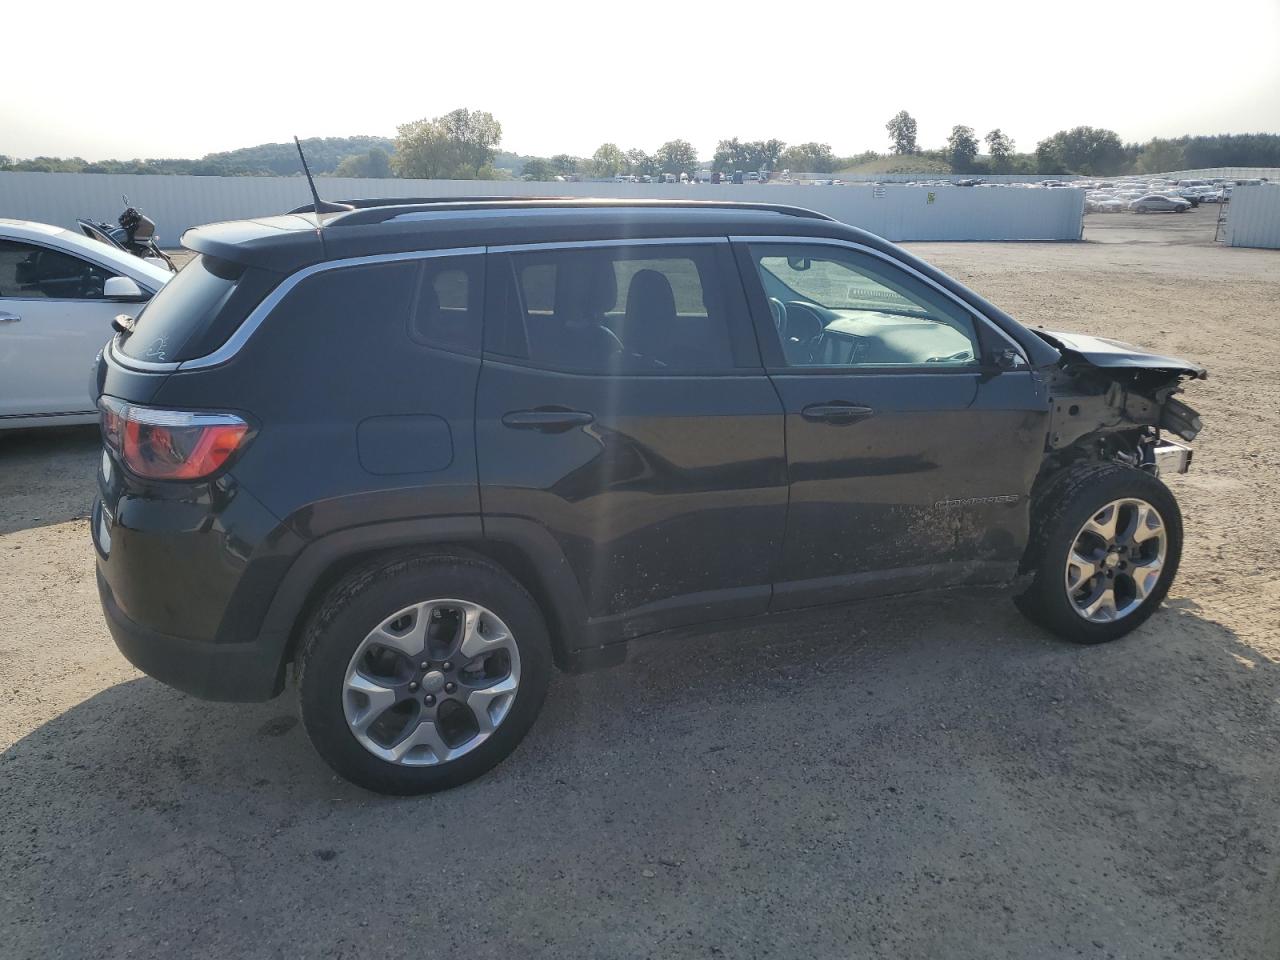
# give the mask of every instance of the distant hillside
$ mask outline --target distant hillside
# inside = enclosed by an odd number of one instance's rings
[[[228,151],[208,154],[198,159],[145,159],[89,161],[79,158],[38,157],[16,161],[0,156],[0,170],[47,172],[121,173],[128,174],[187,174],[209,176],[284,176],[301,174],[301,168],[295,144],[289,142],[264,144]],[[371,136],[309,138],[301,141],[312,171],[316,175],[333,174],[343,158],[365,156],[371,149],[380,148],[389,155],[394,152],[394,141],[388,138]]]
[[[302,173],[296,147],[292,142],[263,144],[224,152],[209,154],[194,163],[203,166],[215,167],[225,171],[224,175],[292,175]],[[313,138],[301,140],[312,174],[332,174],[344,158],[365,153],[374,148],[380,148],[389,155],[394,154],[394,140],[385,137],[369,136]],[[205,173],[204,169],[192,172]]]
[[[923,155],[887,155],[857,163],[839,170],[837,175],[908,174],[951,174],[951,166],[946,161]]]

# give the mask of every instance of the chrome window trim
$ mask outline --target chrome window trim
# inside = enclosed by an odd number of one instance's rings
[[[119,335],[109,343],[108,358],[123,368],[144,372],[170,372],[181,370],[205,369],[226,363],[235,357],[275,307],[302,281],[320,273],[352,267],[419,260],[450,256],[482,255],[487,251],[484,246],[460,248],[450,248],[371,255],[320,262],[301,269],[288,276],[258,304],[232,335],[218,348],[205,356],[182,361],[160,363],[140,360],[122,355],[116,347]]]
[[[302,281],[317,274],[352,267],[419,260],[450,256],[483,255],[486,247],[475,247],[414,251],[391,254],[378,254],[317,263],[291,274],[256,307],[224,344],[210,354],[180,362],[178,370],[205,369],[223,364],[233,359],[246,342],[250,339],[273,309]]]
[[[740,235],[736,236],[680,236],[532,242],[528,243],[425,250],[363,256],[316,263],[290,274],[257,306],[222,346],[205,356],[178,362],[150,362],[123,356],[118,349],[119,335],[108,343],[107,354],[109,360],[124,368],[144,372],[169,372],[211,368],[231,361],[273,310],[301,281],[320,273],[352,267],[454,256],[467,256],[561,249],[707,245],[734,243],[798,244],[842,247],[870,255],[895,266],[922,281],[999,333],[1016,348],[1026,361],[1025,352],[990,318],[916,269],[898,259],[863,244],[837,238],[794,235]]]
[[[1019,353],[1024,363],[1030,365],[1024,349],[996,323],[990,317],[913,267],[898,259],[866,245],[852,241],[836,238],[807,237],[791,235],[787,236],[730,236],[730,242],[745,244],[759,243],[776,244],[797,244],[840,247],[871,255],[904,271],[943,295],[991,329]]]

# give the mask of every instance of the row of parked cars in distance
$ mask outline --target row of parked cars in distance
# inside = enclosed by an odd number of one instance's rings
[[[1186,179],[1175,182],[1160,177],[1148,180],[1124,179],[1114,181],[1076,182],[1069,185],[1086,189],[1086,212],[1108,213],[1131,212],[1184,212],[1202,203],[1223,202],[1229,198],[1233,182],[1221,180]]]
[[[687,172],[644,175],[618,173],[613,178],[614,183],[735,183],[768,183],[771,179],[781,182],[792,182],[792,178],[789,170],[776,171],[762,170],[725,172],[703,169],[690,176]],[[834,183],[842,183],[837,179]]]

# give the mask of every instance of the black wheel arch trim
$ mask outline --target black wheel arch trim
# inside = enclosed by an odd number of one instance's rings
[[[549,532],[532,521],[520,518],[464,516],[381,522],[342,529],[313,540],[304,547],[282,578],[263,620],[258,642],[275,652],[281,664],[292,659],[308,613],[329,587],[357,565],[382,555],[449,550],[486,559],[502,568],[534,596],[546,618],[557,666],[573,672],[620,661],[624,651],[602,653],[588,635],[584,599],[571,568]]]

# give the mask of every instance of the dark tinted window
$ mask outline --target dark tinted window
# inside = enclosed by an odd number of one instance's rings
[[[710,245],[644,246],[581,248],[526,252],[496,258],[494,330],[489,349],[542,366],[588,373],[691,373],[729,370],[757,362],[739,335],[745,316],[731,316],[716,249]]]
[[[105,281],[116,274],[80,258],[51,248],[16,241],[0,240],[0,298],[92,300],[102,298]]]
[[[202,255],[193,258],[152,299],[139,315],[134,333],[124,342],[123,352],[132,358],[156,362],[170,362],[196,355],[183,350],[188,341],[211,324],[233,295],[245,272],[244,266]]]
[[[422,261],[418,286],[411,311],[410,332],[413,339],[428,345],[473,355],[479,354],[482,322],[483,256],[474,256],[429,258]]]

